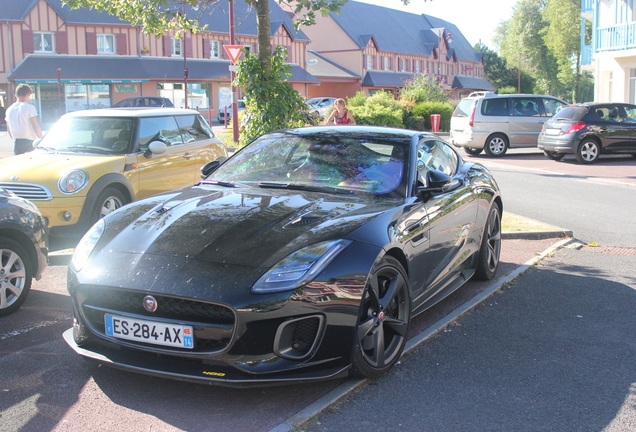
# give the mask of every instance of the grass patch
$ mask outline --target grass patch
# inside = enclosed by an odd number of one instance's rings
[[[559,229],[556,227],[537,221],[513,214],[504,212],[502,219],[502,228],[503,232],[514,232],[537,231],[554,231]]]

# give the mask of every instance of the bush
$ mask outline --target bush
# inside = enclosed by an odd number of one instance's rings
[[[423,74],[416,74],[411,81],[407,81],[400,92],[400,99],[409,99],[418,103],[430,101],[441,102],[448,102],[450,98],[449,92],[443,88],[443,84],[438,78],[431,75]]]
[[[394,127],[404,127],[403,119],[404,115],[404,110],[401,104],[393,98],[392,93],[380,91],[368,97],[361,92],[359,92],[353,97],[348,100],[347,107],[355,119],[357,124]]]
[[[408,127],[417,130],[432,130],[431,125],[430,116],[433,114],[441,114],[440,131],[450,131],[450,121],[454,108],[452,104],[443,102],[422,102],[416,104],[411,111],[412,117],[410,118],[422,118],[424,122],[424,127],[415,128],[410,126]],[[419,120],[413,120],[413,125],[420,125]]]
[[[512,86],[506,86],[498,89],[497,92],[499,94],[514,94],[518,93],[518,89],[516,87]]]

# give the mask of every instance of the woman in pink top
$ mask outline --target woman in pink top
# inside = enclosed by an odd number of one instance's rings
[[[330,114],[325,123],[326,124],[346,125],[347,124],[355,125],[356,124],[355,120],[349,111],[345,109],[345,103],[344,99],[337,99],[334,103],[335,110]]]

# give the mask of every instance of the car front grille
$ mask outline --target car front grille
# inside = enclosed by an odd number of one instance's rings
[[[161,321],[173,321],[193,327],[195,339],[194,349],[175,348],[161,346],[162,350],[182,352],[211,353],[220,351],[226,348],[231,340],[235,323],[235,315],[233,310],[223,305],[163,295],[152,294],[159,306],[155,312],[147,312],[143,306],[143,298],[150,293],[111,288],[99,286],[82,286],[78,297],[83,298],[82,305],[82,312],[92,330],[103,336],[105,328],[104,317],[105,313],[141,319]],[[140,346],[148,346],[143,343],[139,343]],[[135,343],[130,340],[126,343]]]
[[[7,182],[0,182],[0,188],[11,191],[19,197],[29,200],[51,200],[53,197],[50,191],[46,188],[42,186],[34,184],[21,183]]]

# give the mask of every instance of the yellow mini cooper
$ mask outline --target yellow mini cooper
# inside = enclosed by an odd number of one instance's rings
[[[81,234],[100,218],[126,204],[151,195],[192,185],[200,180],[200,168],[209,161],[227,159],[227,151],[222,141],[215,136],[205,120],[197,111],[171,108],[155,109],[115,108],[74,112],[65,115],[36,143],[34,151],[0,160],[0,187],[11,191],[37,205],[48,224],[52,236],[59,236]]]

